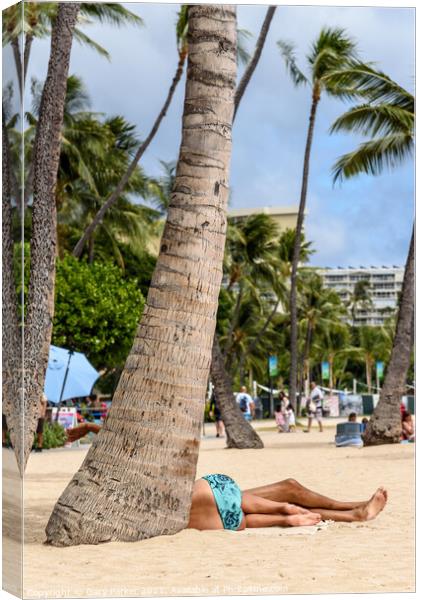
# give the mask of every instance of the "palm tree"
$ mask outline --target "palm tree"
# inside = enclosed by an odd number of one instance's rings
[[[366,310],[370,309],[373,305],[372,299],[370,293],[370,283],[368,279],[363,279],[356,282],[351,296],[348,302],[352,319],[352,325],[355,326],[356,320],[356,314],[358,310]]]
[[[376,360],[384,360],[386,357],[386,344],[387,342],[384,330],[380,327],[368,326],[362,326],[358,328],[358,345],[353,354],[364,363],[366,371],[366,382],[368,393],[372,394],[372,375]]]
[[[347,178],[363,173],[378,175],[386,168],[393,168],[412,156],[414,144],[414,96],[384,74],[376,70],[370,65],[356,64],[346,72],[336,76],[336,84],[346,86],[351,86],[364,98],[365,103],[352,108],[336,120],[332,127],[332,131],[344,130],[361,132],[372,138],[359,146],[357,150],[341,157],[333,168],[335,181]],[[392,352],[379,401],[364,434],[364,445],[372,445],[399,442],[401,429],[399,408],[411,359],[414,335],[414,227],[413,229],[405,269]]]
[[[19,3],[6,9],[3,13],[3,45],[11,43],[13,49],[18,80],[22,97],[21,85],[25,83],[33,40],[50,37],[52,25],[57,15],[58,7],[58,2],[24,2],[22,14],[22,5]],[[78,15],[78,24],[84,26],[96,21],[113,25],[120,26],[130,23],[138,26],[143,25],[143,20],[119,3],[81,3],[80,11]],[[96,51],[101,55],[109,59],[109,55],[106,50],[77,27],[74,27],[74,39]],[[25,37],[23,65],[19,40],[23,33]]]
[[[220,284],[225,239],[231,133],[236,67],[236,15],[231,6],[193,5],[189,8],[189,66],[186,85],[180,154],[175,181],[159,255],[142,318],[105,424],[89,451],[83,464],[57,502],[46,529],[48,543],[61,546],[115,540],[136,540],[158,535],[175,533],[187,525],[192,488],[195,475]],[[197,113],[201,114],[201,123],[197,124]],[[210,158],[203,162],[204,155]]]
[[[329,363],[329,387],[331,391],[336,387],[337,375],[337,364],[342,373],[345,369],[348,358],[350,342],[350,334],[348,326],[339,320],[333,320],[327,327],[323,327],[318,333],[315,348],[321,358]]]
[[[10,152],[5,108],[3,105],[2,118],[2,321],[3,325],[2,332],[2,376],[3,412],[6,417],[12,444],[15,448],[21,446],[22,433],[21,378],[22,339],[19,314],[16,296],[14,262],[14,243],[12,225],[12,212],[11,171]]]
[[[291,320],[291,359],[289,389],[291,402],[295,407],[296,401],[297,371],[297,273],[301,235],[304,220],[310,165],[310,159],[317,109],[323,93],[335,97],[344,97],[344,90],[338,84],[334,85],[329,78],[333,73],[342,70],[356,55],[356,46],[343,29],[337,28],[324,28],[312,46],[307,61],[310,74],[308,79],[300,69],[296,62],[293,44],[279,40],[278,45],[295,86],[306,84],[311,86],[312,98],[304,158],[299,209],[297,219],[295,243],[291,274],[290,304]]]
[[[298,282],[299,299],[298,308],[298,323],[303,335],[304,345],[301,374],[300,391],[304,390],[303,389],[304,380],[310,380],[310,354],[313,341],[313,337],[319,333],[325,333],[330,329],[340,324],[340,320],[344,313],[344,308],[338,295],[335,291],[328,288],[323,287],[323,281],[320,275],[310,270],[306,271],[302,268]]]
[[[31,448],[39,412],[39,405],[44,386],[45,373],[48,361],[54,306],[55,263],[56,253],[56,222],[55,191],[60,152],[60,135],[62,126],[73,29],[76,23],[79,9],[79,3],[60,3],[52,32],[50,57],[47,75],[42,95],[38,125],[34,145],[34,191],[32,215],[31,265],[24,333],[25,354],[24,359],[25,423],[23,443],[14,447],[20,471],[23,473]]]

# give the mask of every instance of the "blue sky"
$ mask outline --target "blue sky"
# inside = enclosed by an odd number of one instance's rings
[[[309,89],[295,89],[286,72],[275,43],[280,37],[296,43],[298,60],[305,67],[305,56],[310,44],[325,25],[344,27],[358,42],[362,59],[377,62],[379,68],[411,91],[414,86],[414,10],[401,8],[357,7],[310,7],[278,6],[261,60],[240,106],[233,131],[233,151],[231,168],[232,208],[298,204],[304,147],[310,100]],[[329,126],[346,108],[346,104],[323,97],[317,119],[312,157],[307,207],[306,234],[316,250],[311,264],[322,266],[397,265],[404,264],[410,239],[414,208],[414,166],[408,163],[394,171],[376,178],[364,176],[333,187],[330,170],[337,157],[355,148],[360,139],[352,135],[328,135]],[[82,77],[92,98],[92,109],[109,114],[121,114],[136,125],[141,138],[147,134],[164,100],[177,63],[174,27],[178,5],[150,5],[131,3],[128,7],[144,19],[145,27],[139,29],[131,26],[120,29],[102,25],[86,26],[85,31],[111,53],[111,63],[75,42],[69,71]],[[177,158],[180,140],[184,79],[160,130],[142,160],[146,173],[160,175],[160,160],[171,161]],[[238,6],[238,25],[254,34],[248,46],[252,50],[266,11],[265,6]],[[43,78],[47,68],[49,45],[48,41],[35,41],[28,76]]]

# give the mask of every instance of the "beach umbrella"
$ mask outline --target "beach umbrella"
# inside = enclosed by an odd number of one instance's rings
[[[85,396],[89,395],[95,382],[100,375],[90,363],[84,354],[70,350],[50,345],[49,358],[45,382],[44,391],[48,400],[55,403],[61,403],[61,401],[75,397]]]

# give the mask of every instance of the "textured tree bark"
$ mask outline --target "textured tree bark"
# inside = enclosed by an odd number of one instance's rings
[[[23,432],[22,423],[22,342],[21,330],[19,324],[19,316],[14,274],[14,243],[12,229],[11,184],[11,171],[9,143],[3,109],[2,134],[2,374],[3,410],[6,418],[12,444],[14,448],[22,447],[22,436]],[[23,473],[22,466],[18,461],[19,471]]]
[[[23,79],[23,83],[25,84],[28,66],[29,64],[29,60],[33,39],[33,35],[29,33],[25,35],[24,57],[24,64]]]
[[[56,253],[56,216],[55,191],[60,151],[60,136],[63,120],[64,107],[73,31],[80,4],[60,3],[52,31],[50,56],[47,75],[43,90],[40,107],[40,112],[33,152],[34,173],[31,246],[31,265],[24,336],[24,390],[24,403],[25,427],[23,447],[14,448],[19,456],[18,464],[25,466],[29,456],[36,427],[48,360],[54,309],[55,263]]]
[[[218,341],[216,334],[215,335],[212,350],[211,372],[210,372],[217,403],[221,412],[221,416],[224,423],[227,439],[227,447],[243,449],[248,448],[263,448],[263,442],[250,424],[245,419],[233,394],[233,388],[231,379],[225,367],[223,356]]]
[[[313,97],[309,121],[304,160],[300,201],[295,234],[293,257],[291,268],[290,309],[291,330],[290,339],[290,346],[291,358],[289,380],[289,398],[295,412],[297,408],[296,394],[297,390],[297,306],[297,272],[300,253],[302,226],[303,227],[307,193],[310,164],[310,159],[317,106],[320,98],[317,93],[313,93]]]
[[[75,257],[79,258],[87,241],[91,238],[95,229],[102,221],[106,212],[118,199],[123,191],[135,169],[139,161],[149,146],[156,134],[162,121],[166,114],[173,97],[178,84],[182,76],[186,57],[186,53],[181,51],[176,72],[173,79],[165,102],[146,139],[140,146],[126,172],[121,179],[116,188],[100,208],[84,232],[74,248],[72,253]]]
[[[393,443],[399,443],[401,432],[400,404],[402,396],[405,392],[406,379],[411,357],[414,340],[414,311],[415,289],[414,240],[414,228],[413,230],[405,270],[401,299],[399,307],[396,329],[391,356],[379,401],[368,424],[363,437],[365,446]]]
[[[57,502],[46,529],[48,543],[60,546],[120,540],[137,540],[164,534],[172,534],[184,528],[188,521],[193,483],[195,476],[206,390],[216,318],[226,231],[226,215],[233,106],[236,71],[236,23],[235,6],[202,4],[189,6],[189,54],[180,151],[176,175],[158,260],[149,291],[146,307],[105,423],[90,449],[83,464]]]

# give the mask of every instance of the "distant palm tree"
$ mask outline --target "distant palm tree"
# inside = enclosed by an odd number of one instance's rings
[[[311,86],[312,99],[304,158],[299,209],[297,219],[295,243],[291,274],[290,306],[291,318],[291,361],[289,387],[290,402],[296,407],[297,365],[297,274],[301,237],[304,219],[310,166],[310,159],[317,109],[323,93],[340,98],[346,96],[345,91],[341,86],[332,83],[330,79],[331,75],[347,66],[351,60],[356,59],[356,45],[342,28],[324,28],[312,45],[310,53],[307,57],[307,62],[310,75],[308,79],[297,65],[293,44],[279,40],[278,45],[295,86],[306,84]]]
[[[355,326],[356,320],[356,314],[359,309],[367,310],[371,308],[373,305],[372,299],[370,293],[370,282],[366,278],[355,283],[353,291],[348,303],[352,319],[352,325]]]
[[[11,43],[13,50],[20,90],[22,96],[21,84],[25,82],[27,73],[32,44],[34,39],[43,39],[50,36],[52,24],[56,17],[59,3],[55,2],[23,2],[23,16],[22,13],[22,4],[18,3],[8,8],[3,11],[3,45]],[[130,23],[136,25],[143,25],[142,19],[130,11],[121,4],[115,3],[82,3],[78,17],[78,24],[82,26],[88,25],[95,21],[120,26]],[[77,27],[74,31],[74,39],[96,51],[101,55],[109,59],[109,55],[106,50]],[[22,62],[19,40],[23,32],[25,38],[23,64]]]
[[[300,387],[300,392],[303,392],[303,384],[305,379],[310,380],[310,354],[314,336],[319,333],[327,335],[328,331],[342,324],[341,319],[344,315],[344,308],[339,296],[334,290],[324,287],[322,279],[319,274],[309,270],[307,271],[303,270],[298,281],[298,309],[299,327],[302,332],[302,337],[304,340],[304,345]]]
[[[359,145],[357,150],[341,157],[334,166],[333,171],[335,180],[345,179],[363,173],[378,175],[386,168],[394,168],[413,155],[414,143],[414,110],[415,104],[413,95],[392,80],[385,74],[375,70],[372,66],[357,63],[345,73],[335,75],[335,84],[345,87],[349,86],[365,100],[364,104],[353,107],[335,121],[330,131],[354,131],[373,138]],[[402,396],[405,392],[406,379],[411,360],[414,336],[415,271],[414,258],[414,227],[413,229],[406,264],[392,351],[379,401],[364,434],[364,445],[373,445],[399,442],[401,429],[399,408]]]

